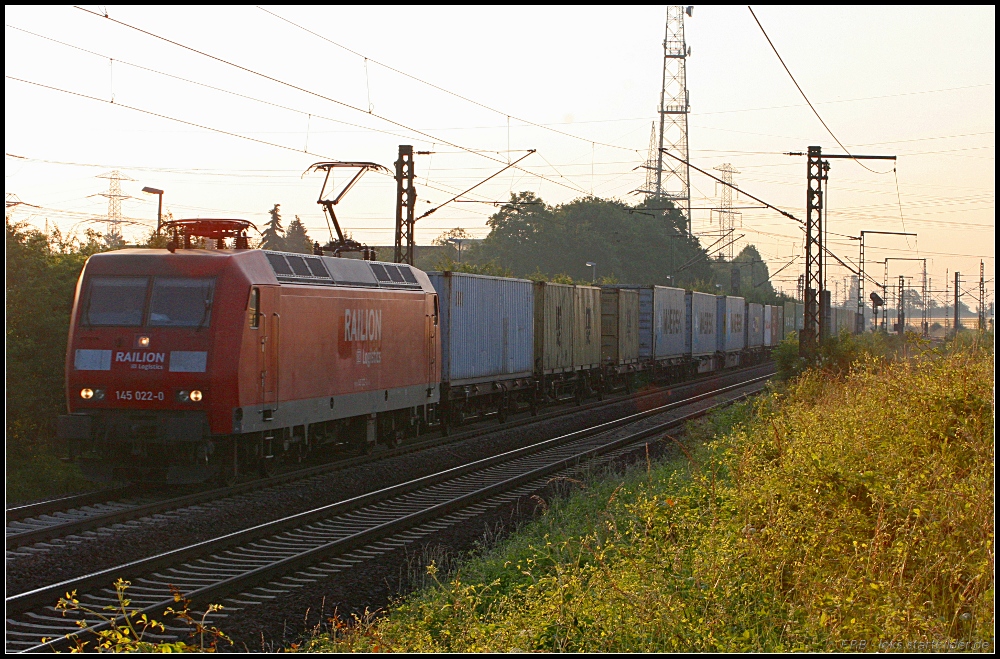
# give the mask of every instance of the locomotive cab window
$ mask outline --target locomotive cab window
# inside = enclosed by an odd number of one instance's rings
[[[200,328],[209,326],[214,290],[214,279],[206,278],[190,278],[156,277],[153,282],[148,325],[164,327],[195,327]]]
[[[258,288],[254,287],[251,291],[250,299],[248,307],[249,309],[249,327],[252,329],[258,329],[260,325],[260,294]]]
[[[119,326],[134,327],[142,325],[148,282],[146,277],[94,277],[90,280],[89,293],[83,315],[83,323],[93,326]]]

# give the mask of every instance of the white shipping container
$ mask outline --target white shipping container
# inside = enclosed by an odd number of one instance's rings
[[[452,272],[429,272],[428,276],[439,297],[442,358],[442,378],[450,386],[531,376],[533,367],[533,308],[534,294],[532,281]]]
[[[686,352],[685,345],[685,289],[656,286],[652,290],[653,302],[653,331],[652,336],[655,359],[663,359],[682,356]],[[642,302],[640,297],[640,329],[642,326]]]
[[[721,352],[740,352],[744,347],[744,324],[745,302],[743,298],[734,296],[717,296],[717,350]]]
[[[768,346],[773,345],[773,305],[763,305],[763,345]]]
[[[716,324],[717,304],[717,299],[715,295],[690,291],[687,295],[688,317],[690,321],[690,330],[688,343],[692,356],[702,356],[715,354],[717,346],[716,336],[717,330]]]
[[[773,325],[772,346],[776,346],[782,342],[785,338],[784,329],[784,310],[782,306],[775,306],[773,312]]]
[[[747,304],[747,348],[758,348],[763,346],[764,328],[763,308],[761,304],[753,303]]]

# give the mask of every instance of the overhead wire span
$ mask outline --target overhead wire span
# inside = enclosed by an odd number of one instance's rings
[[[445,202],[430,209],[415,219],[414,222],[430,215],[449,203],[454,202],[464,195],[502,173],[508,169],[515,167],[515,165],[536,151],[532,150],[517,160],[507,165],[495,173]]]
[[[200,82],[120,59],[114,59],[118,63],[194,85],[209,89],[284,110],[325,120],[330,122],[364,130],[368,130],[385,134],[396,137],[401,136],[397,133],[336,119],[294,108],[205,83]],[[27,30],[5,23],[5,27],[76,50],[90,54],[103,59],[112,60],[110,56]]]
[[[73,7],[93,16],[105,19],[148,36],[264,79],[327,101],[348,109],[373,117],[390,124],[420,135],[435,143],[440,143],[504,164],[508,164],[503,160],[493,158],[480,151],[474,150],[430,134],[379,114],[358,107],[346,102],[294,84],[216,56],[109,16],[80,6]],[[521,169],[520,170],[559,186],[574,189],[574,191],[586,193],[586,191],[579,188],[573,188],[565,183],[548,178],[536,173]]]
[[[518,121],[527,125],[556,133],[564,136],[602,146],[635,152],[635,149],[618,145],[596,141],[553,128],[549,126],[521,118],[442,87],[360,53],[323,35],[263,7],[256,6],[262,11],[282,21],[365,60],[398,74],[452,96],[504,117]]]
[[[325,159],[332,160],[330,156],[302,150],[298,148],[258,139],[206,125],[193,122],[145,109],[64,89],[57,87],[6,75],[7,79],[42,88],[119,107],[125,109],[209,131],[301,154],[301,153]],[[443,190],[430,185],[426,185],[431,189],[451,195],[453,191]],[[13,154],[6,154],[12,157],[20,158]]]
[[[263,140],[197,123],[173,117],[145,109],[113,101],[36,82],[27,80],[6,74],[7,79],[42,88],[123,108],[175,122],[245,140],[298,153],[302,153],[326,159],[333,159],[326,155],[305,151],[301,149]]]
[[[748,4],[748,8],[761,31],[785,70],[809,107],[825,129],[847,155],[851,156],[854,161],[872,173],[883,174],[889,172],[879,172],[868,167],[858,159],[854,158],[850,151],[832,131],[823,119],[807,96],[784,61],[777,49],[751,7]]]
[[[802,220],[776,206],[772,205],[736,186],[717,177],[689,162],[671,153],[666,149],[660,149],[664,154],[682,163],[711,178],[715,181],[733,189],[750,198],[779,213],[784,216],[797,222],[803,224]]]

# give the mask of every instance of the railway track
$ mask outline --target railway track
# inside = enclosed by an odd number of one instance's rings
[[[140,560],[7,598],[6,651],[50,651],[66,646],[65,635],[79,632],[75,615],[61,615],[52,605],[68,591],[77,590],[80,602],[97,611],[116,602],[115,591],[108,586],[117,578],[132,580],[129,596],[134,607],[160,620],[164,609],[175,604],[172,587],[180,589],[196,607],[222,601],[229,609],[247,607],[335,574],[371,557],[407,545],[423,537],[544,486],[552,476],[598,457],[608,458],[633,449],[635,444],[760,390],[770,375],[763,375],[662,406],[359,496]],[[721,399],[679,417],[676,411],[714,399]],[[96,616],[81,614],[92,630],[105,625]],[[164,638],[173,638],[187,631],[168,627]],[[41,644],[41,637],[56,639]]]
[[[5,531],[6,550],[10,551],[55,539],[113,526],[134,520],[249,492],[277,486],[387,458],[403,455],[443,444],[461,441],[484,432],[481,422],[467,431],[420,441],[410,442],[401,447],[366,456],[359,456],[279,474],[274,476],[228,487],[203,490],[179,496],[147,494],[125,487],[60,498],[8,509]],[[637,401],[662,394],[664,389],[679,391],[700,387],[716,378],[706,378],[638,394],[611,397],[564,410],[557,410],[536,416],[509,420],[502,427],[514,428],[619,403],[630,398]],[[725,373],[722,377],[731,377],[763,368],[758,366]]]

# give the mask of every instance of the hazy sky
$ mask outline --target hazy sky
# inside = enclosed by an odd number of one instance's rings
[[[155,199],[139,191],[146,185],[165,189],[165,206],[177,217],[243,217],[262,226],[272,205],[279,202],[286,222],[299,214],[315,239],[329,238],[317,199],[320,178],[301,174],[317,159],[372,160],[392,169],[399,143],[435,153],[415,159],[420,213],[493,173],[531,148],[538,152],[467,196],[482,201],[503,201],[512,191],[531,190],[553,204],[588,194],[634,201],[659,99],[665,7],[398,8],[374,7],[283,7],[270,10],[340,45],[325,41],[254,7],[107,7],[110,17],[306,90],[301,92],[71,7],[5,7],[5,191],[38,208],[19,206],[14,218],[81,231],[107,214],[107,181],[96,177],[116,167],[136,181],[125,183],[124,215],[135,221],[155,224]],[[830,247],[840,255],[857,259],[857,243],[839,236],[872,230],[917,232],[917,240],[885,236],[866,240],[867,266],[880,280],[885,257],[926,257],[935,290],[958,268],[971,286],[983,258],[992,299],[994,267],[995,7],[808,7],[754,8],[785,61],[832,130],[854,153],[897,154],[896,175],[890,162],[868,163],[875,174],[848,160],[832,161],[828,194]],[[781,154],[819,144],[830,154],[841,151],[806,105],[745,7],[696,7],[687,24],[691,162],[705,169],[731,162],[742,189],[804,217],[805,159]],[[337,209],[343,225],[363,242],[391,245],[395,183],[387,176],[368,174]],[[744,210],[738,233],[757,246],[774,271],[802,252],[802,233],[791,221],[771,211]],[[420,244],[457,225],[483,237],[492,205],[455,202],[417,224]],[[718,204],[716,183],[692,172],[693,207]],[[919,262],[890,261],[890,276],[919,274]],[[695,233],[718,231],[707,210],[695,210]],[[802,259],[777,275],[777,284],[793,290]],[[286,147],[271,146],[170,120],[165,116]],[[10,76],[100,99],[94,100],[11,80]],[[385,65],[463,96],[463,100],[393,71]],[[133,224],[124,230],[129,239],[148,229]],[[847,271],[831,269],[831,288]]]

